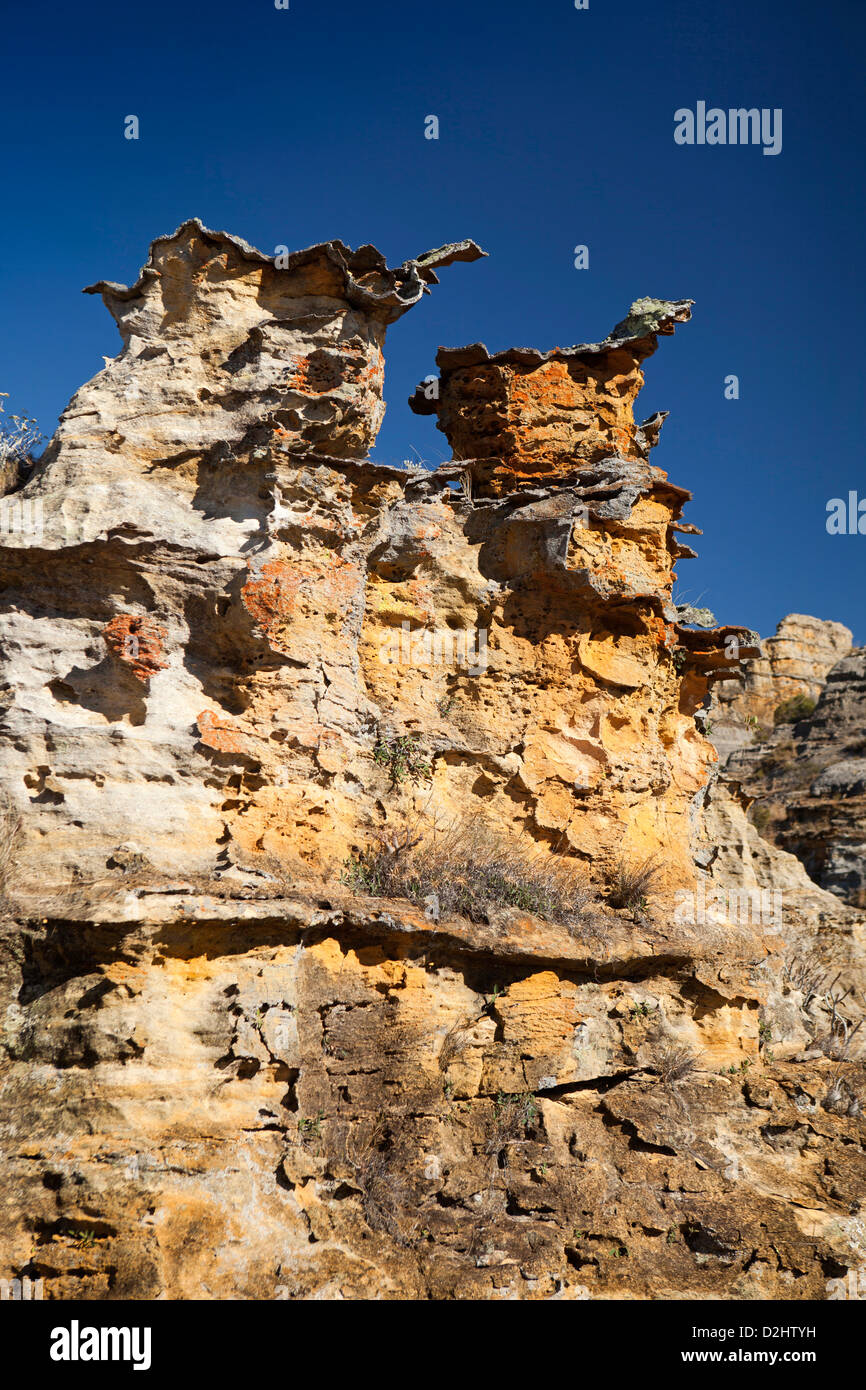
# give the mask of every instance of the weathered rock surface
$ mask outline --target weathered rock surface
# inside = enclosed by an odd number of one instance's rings
[[[0,980],[0,1136],[4,1160],[2,1276],[43,1276],[49,1298],[820,1298],[865,1252],[863,1064],[818,1046],[827,1011],[786,969],[782,924],[681,908],[720,874],[745,874],[743,856],[708,845],[703,800],[717,754],[696,721],[710,687],[752,649],[743,628],[700,628],[671,601],[687,494],[648,460],[663,416],[635,425],[631,407],[657,336],[689,318],[689,301],[640,301],[605,343],[551,351],[462,349],[440,354],[439,414],[456,459],[435,473],[385,468],[364,458],[382,415],[381,350],[386,325],[420,298],[436,266],[482,254],[466,241],[389,271],[376,251],[329,243],[275,264],[244,243],[191,222],[156,243],[136,286],[99,286],[125,338],[120,356],[76,395],[24,496],[42,499],[43,533],[11,535],[0,553],[1,781],[9,802],[0,849],[6,891]],[[353,891],[340,878],[344,863],[372,845],[483,822],[489,832],[585,876],[592,909],[559,925],[514,904],[476,921]],[[663,868],[651,891],[619,909],[609,884],[653,853]],[[863,966],[853,916],[846,965]]]
[[[797,855],[815,881],[850,904],[866,908],[866,649],[857,649],[831,669],[816,709],[802,732],[795,728],[798,793],[786,798],[785,817],[778,829],[778,844]],[[807,787],[802,784],[805,772],[815,772]]]
[[[25,496],[41,499],[45,526],[37,553],[26,535],[14,536],[2,556],[6,771],[17,803],[31,810],[23,832],[40,846],[38,880],[102,872],[116,846],[133,842],[159,868],[204,873],[262,851],[322,870],[384,823],[387,776],[370,755],[385,733],[420,732],[432,757],[433,779],[416,797],[451,818],[483,803],[488,819],[570,847],[587,860],[660,849],[684,871],[689,860],[688,809],[715,756],[692,720],[711,676],[735,665],[724,653],[725,630],[700,634],[678,626],[670,595],[675,561],[690,551],[675,538],[686,493],[632,448],[580,467],[569,485],[528,488],[519,463],[508,496],[475,507],[442,476],[363,462],[381,416],[381,343],[387,323],[420,297],[434,265],[482,254],[467,241],[388,273],[371,247],[352,254],[338,242],[294,255],[283,270],[244,244],[192,222],[158,242],[134,287],[98,285],[125,336],[122,354],[75,396]],[[410,633],[484,634],[485,670],[475,676],[453,661],[402,661],[395,655],[407,623]],[[618,336],[602,355],[638,360],[687,308],[654,303],[656,318],[639,317],[636,342]],[[572,439],[579,461],[584,422],[572,419]]]
[[[447,435],[455,460],[470,461],[474,495],[499,495],[512,492],[516,484],[553,480],[563,482],[612,456],[635,463],[646,462],[666,416],[659,412],[638,427],[632,408],[644,381],[639,365],[656,350],[658,334],[673,334],[675,325],[689,320],[692,301],[642,299],[633,305],[629,314],[603,342],[543,352],[518,347],[491,355],[482,343],[458,349],[439,349],[440,379],[436,393],[422,382],[409,403],[418,414],[438,414],[438,426]]]
[[[810,878],[800,859],[760,833],[753,822],[755,802],[743,786],[722,773],[709,786],[699,822],[703,846],[698,855],[706,865],[705,896],[719,891],[728,909],[727,916],[750,924],[762,923],[784,939],[786,959],[810,960],[816,969],[823,972],[826,982],[838,975],[859,995],[852,1005],[860,1018],[866,993],[866,915],[856,907],[852,907]]]

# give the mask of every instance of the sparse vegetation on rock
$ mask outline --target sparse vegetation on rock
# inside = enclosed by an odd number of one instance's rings
[[[505,909],[517,909],[550,921],[576,927],[597,899],[577,864],[543,852],[522,840],[495,833],[481,823],[468,825],[458,824],[438,832],[380,839],[378,843],[353,855],[345,866],[344,881],[360,891],[377,896],[406,898],[422,907],[432,908],[437,916],[462,915],[473,921],[486,921],[492,913]]]

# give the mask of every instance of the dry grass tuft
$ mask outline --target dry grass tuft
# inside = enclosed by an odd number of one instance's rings
[[[494,1104],[491,1129],[486,1144],[486,1152],[498,1162],[507,1149],[527,1142],[527,1137],[534,1127],[538,1118],[539,1110],[536,1098],[531,1092],[508,1096],[500,1091]]]
[[[648,896],[653,891],[662,867],[657,855],[653,854],[639,863],[629,864],[624,859],[617,859],[610,878],[608,901],[612,907],[642,911],[646,909]]]
[[[496,834],[482,825],[455,825],[445,830],[414,837],[407,831],[400,837],[391,836],[347,861],[342,880],[357,891],[377,896],[402,897],[431,910],[435,916],[464,916],[475,922],[488,922],[492,912],[511,907],[579,931],[595,899],[590,887],[572,861],[543,854],[534,844]]]
[[[802,956],[794,954],[786,958],[783,964],[783,974],[786,982],[793,989],[804,994],[803,1009],[807,1009],[812,1000],[819,994],[826,978],[826,972],[819,959],[814,952]]]
[[[359,1193],[362,1212],[370,1229],[386,1235],[403,1247],[413,1244],[418,1232],[417,1198],[406,1177],[409,1147],[403,1134],[403,1120],[398,1114],[369,1116],[337,1137],[339,1161],[348,1165],[352,1174],[351,1183]]]
[[[654,1065],[662,1083],[669,1086],[675,1086],[699,1070],[699,1056],[680,1044],[668,1043],[660,1049]]]

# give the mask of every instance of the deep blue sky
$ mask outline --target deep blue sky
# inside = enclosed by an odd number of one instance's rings
[[[594,0],[580,13],[570,0],[446,0],[414,5],[396,0],[296,0],[279,12],[270,0],[71,4],[55,2],[8,9],[3,22],[4,76],[0,97],[6,206],[0,227],[0,387],[50,433],[72,392],[118,350],[117,331],[102,303],[79,290],[98,278],[132,281],[152,240],[191,215],[245,237],[265,251],[339,237],[353,246],[372,240],[395,263],[446,241],[472,236],[491,254],[488,261],[444,270],[441,286],[388,332],[385,421],[376,454],[390,462],[418,454],[433,464],[449,453],[433,422],[410,414],[406,398],[442,343],[562,345],[602,338],[639,295],[695,299],[694,317],[648,361],[639,412],[672,411],[653,460],[696,495],[686,517],[704,528],[699,560],[679,564],[681,596],[767,634],[791,610],[842,620],[865,642],[866,536],[827,536],[826,502],[855,488],[866,498],[862,374],[864,306],[863,73],[866,56],[866,5],[860,0]],[[783,151],[775,158],[754,147],[679,147],[673,142],[674,111],[702,100],[711,106],[783,108]],[[740,376],[740,400],[725,401],[722,382],[730,372]],[[589,245],[590,270],[573,269],[573,246]],[[141,118],[140,141],[122,138],[127,114]],[[440,141],[424,140],[424,117],[440,116]]]

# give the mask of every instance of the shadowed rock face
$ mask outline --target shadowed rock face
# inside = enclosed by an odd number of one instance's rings
[[[855,989],[861,1001],[866,997],[866,926],[864,886],[866,847],[862,759],[866,745],[863,652],[850,650],[851,632],[840,624],[791,614],[779,623],[775,637],[761,643],[761,655],[744,660],[739,678],[718,682],[713,689],[707,729],[720,754],[719,770],[707,792],[701,818],[699,860],[707,866],[707,887],[747,900],[750,895],[776,895],[778,921],[794,971],[804,966],[818,979],[843,981],[836,990]],[[818,702],[811,717],[772,727],[773,714],[782,703],[802,695]],[[766,1026],[771,1027],[771,1011],[765,1011]]]
[[[797,757],[801,771],[811,763],[821,765],[810,785],[788,800],[785,818],[778,831],[778,842],[802,861],[813,880],[852,905],[866,909],[866,650],[855,650],[832,668],[814,713],[797,742]]]
[[[381,418],[381,349],[386,325],[421,298],[437,267],[482,254],[463,241],[389,271],[377,251],[331,242],[274,262],[241,241],[191,222],[156,243],[135,286],[97,285],[122,328],[124,351],[75,397],[24,496],[42,499],[44,532],[9,536],[2,552],[0,776],[11,805],[0,844],[8,868],[0,961],[1,1277],[43,1276],[48,1297],[816,1298],[860,1256],[863,1177],[862,1065],[803,1054],[824,1022],[820,1007],[782,977],[776,926],[679,912],[675,892],[694,894],[711,879],[701,804],[716,754],[694,720],[712,682],[734,670],[731,639],[750,652],[743,628],[695,628],[670,600],[688,495],[648,461],[663,416],[635,425],[631,407],[657,336],[689,318],[689,302],[640,301],[604,343],[554,351],[464,349],[441,354],[440,416],[457,458],[435,473],[381,467],[364,457]],[[517,905],[469,918],[350,890],[342,865],[372,843],[483,823],[491,834],[586,875],[593,910],[558,925]],[[655,851],[663,871],[646,904],[616,909],[606,887],[619,858],[631,867]],[[400,778],[387,760],[397,738],[413,743],[421,772]],[[760,1045],[767,1016],[779,1037],[775,1060]]]

